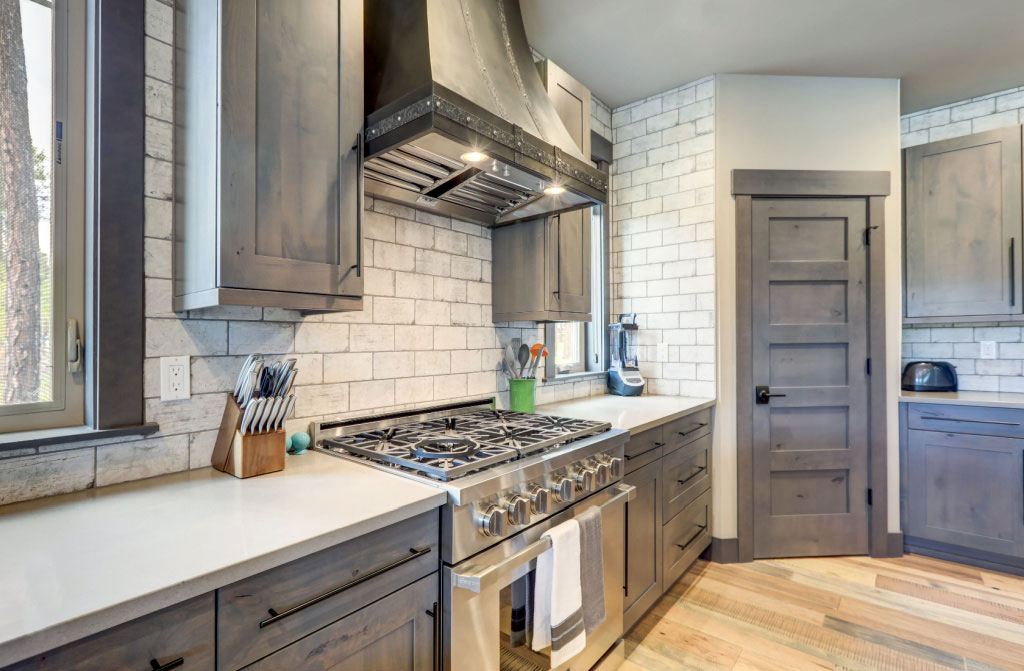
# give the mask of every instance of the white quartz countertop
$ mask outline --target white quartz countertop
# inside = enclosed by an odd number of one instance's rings
[[[948,392],[921,392],[901,391],[900,398],[900,403],[921,403],[959,405],[1011,408],[1024,409],[1024,393],[970,391]]]
[[[285,471],[242,480],[209,468],[1,507],[0,518],[0,667],[92,634],[440,506],[447,500],[445,491],[324,454],[313,452],[287,458]]]
[[[613,428],[627,430],[634,434],[694,412],[714,405],[715,399],[689,397],[648,395],[625,397],[610,394],[542,405],[535,408],[538,413],[566,416],[575,418],[610,422]]]

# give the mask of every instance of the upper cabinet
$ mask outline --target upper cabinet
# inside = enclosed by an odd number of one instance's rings
[[[363,4],[361,0],[304,0],[298,3],[275,0],[178,0],[176,51],[176,191],[174,275],[174,307],[176,311],[220,305],[250,305],[312,310],[361,310],[363,286],[361,253],[363,81]]]
[[[493,232],[493,321],[591,321],[591,208],[584,208],[497,228]],[[549,60],[538,63],[538,70],[557,111],[570,136],[586,157],[591,155],[590,122],[591,98],[589,90]]]
[[[939,321],[943,318],[977,317],[1020,319],[1024,302],[1021,267],[1022,225],[1021,126],[1015,126],[927,144],[905,149],[905,318],[909,321]]]

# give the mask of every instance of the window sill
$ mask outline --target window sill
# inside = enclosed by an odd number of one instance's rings
[[[603,378],[607,375],[607,371],[585,371],[587,372],[573,373],[558,375],[553,378],[546,378],[541,381],[544,384],[570,382],[583,381],[593,379],[599,379]]]
[[[81,426],[29,431],[14,432],[7,434],[0,434],[0,455],[5,451],[35,447],[108,439],[127,436],[147,436],[155,433],[160,429],[157,423],[148,423],[143,425],[116,428],[112,429],[93,429],[89,427]]]

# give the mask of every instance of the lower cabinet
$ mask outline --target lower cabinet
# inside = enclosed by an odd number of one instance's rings
[[[662,477],[660,460],[627,474],[623,480],[625,484],[635,486],[637,490],[636,498],[626,504],[626,539],[624,601],[624,628],[629,629],[657,600],[662,594],[661,568],[662,554],[661,542],[662,524]]]
[[[711,408],[697,411],[632,436],[626,448],[626,472],[624,483],[637,487],[637,497],[627,504],[623,626],[628,631],[692,564],[711,542],[710,518],[711,456]]]
[[[902,523],[906,546],[916,551],[930,552],[958,559],[972,559],[995,565],[1004,564],[1024,569],[1024,491],[1024,439],[1004,435],[1024,425],[1024,411],[1003,410],[995,417],[991,408],[914,404],[903,411],[901,486]]]
[[[126,623],[5,668],[4,671],[134,671],[181,668],[185,671],[215,671],[215,604],[212,592]]]
[[[279,671],[283,669],[329,669],[333,671],[432,671],[436,658],[438,641],[434,613],[437,607],[438,579],[436,574],[424,578],[326,627],[247,667],[247,671]]]

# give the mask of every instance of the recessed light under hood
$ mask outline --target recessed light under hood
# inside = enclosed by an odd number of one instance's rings
[[[559,213],[606,202],[607,176],[583,157],[555,110],[531,58],[517,0],[376,0],[365,3],[366,97],[367,101],[365,187],[370,195],[494,226]]]

